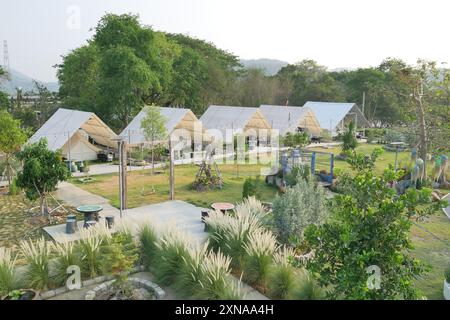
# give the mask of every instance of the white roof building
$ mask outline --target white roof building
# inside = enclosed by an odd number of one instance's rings
[[[209,130],[217,130],[221,132],[224,138],[227,131],[232,135],[240,133],[246,134],[251,130],[258,132],[258,130],[263,129],[270,131],[271,128],[269,123],[262,113],[259,108],[231,106],[225,106],[211,105],[201,117],[200,120],[202,123],[204,129]]]
[[[291,106],[261,105],[259,108],[262,113],[268,121],[272,129],[276,129],[279,130],[280,135],[284,135],[289,132],[292,133],[303,131],[307,132],[313,136],[320,136],[322,130],[319,123],[312,110],[306,107]]]
[[[346,124],[350,121],[355,121],[358,128],[359,127],[367,127],[369,124],[359,108],[355,103],[346,103],[324,102],[319,102],[307,101],[303,107],[308,107],[313,111],[322,129],[329,130],[334,136],[339,131],[344,130]]]
[[[168,134],[170,134],[176,129],[184,129],[188,131],[192,134],[195,132],[201,132],[201,125],[198,119],[190,109],[183,108],[163,107],[158,107],[160,113],[166,120],[165,126]],[[126,138],[127,142],[132,145],[147,144],[147,139],[145,138],[144,131],[141,126],[141,122],[144,118],[146,114],[144,107],[121,133],[120,135]]]
[[[97,116],[93,113],[61,108],[55,112],[33,136],[27,141],[30,143],[38,142],[42,137],[47,139],[49,149],[55,151],[61,149],[63,158],[81,161],[84,160],[93,160],[97,159],[97,154],[103,147],[117,149],[117,143],[112,139],[116,138],[116,134]]]

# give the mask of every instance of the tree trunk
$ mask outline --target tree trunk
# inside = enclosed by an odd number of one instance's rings
[[[10,159],[8,154],[7,153],[5,157],[6,169],[6,173],[8,181],[8,190],[10,190],[11,186],[11,170]]]
[[[44,195],[41,195],[40,202],[40,211],[42,215],[45,215],[47,210],[46,209],[46,203],[45,199],[46,199]]]
[[[151,157],[152,169],[151,174],[154,175],[154,146],[152,141],[151,148]]]
[[[420,130],[419,137],[420,141],[419,142],[419,152],[420,158],[424,161],[424,165],[423,178],[426,179],[427,177],[426,163],[427,157],[427,133],[425,117],[425,113],[423,105],[422,98],[420,93],[418,93],[416,97],[416,110],[418,118],[419,130]]]

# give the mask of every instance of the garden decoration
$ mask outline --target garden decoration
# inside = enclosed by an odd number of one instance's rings
[[[197,171],[195,180],[193,184],[193,188],[198,191],[202,191],[219,188],[220,189],[222,188],[223,182],[222,176],[217,164],[214,159],[215,147],[212,141],[205,149],[205,157],[200,165],[198,172]]]
[[[232,203],[220,202],[216,203],[214,203],[210,206],[215,210],[221,211],[224,215],[225,214],[229,211],[234,209],[235,207]]]
[[[411,184],[416,189],[421,187],[423,182],[424,172],[424,163],[423,159],[419,158],[417,158],[415,162],[415,165],[412,170],[411,175]]]
[[[99,205],[84,205],[76,208],[77,211],[84,214],[84,226],[85,228],[89,227],[92,223],[89,222],[97,222],[99,221],[99,217],[98,213],[103,210],[103,207]]]
[[[437,188],[449,188],[450,186],[450,182],[446,179],[448,164],[448,160],[449,162],[448,156],[444,155],[440,155],[442,156],[436,156],[435,159],[435,165],[433,169],[433,186]]]

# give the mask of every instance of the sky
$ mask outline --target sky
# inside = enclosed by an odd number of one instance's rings
[[[160,31],[185,34],[209,41],[243,59],[272,58],[294,63],[306,59],[312,59],[330,68],[351,68],[377,66],[385,57],[398,57],[411,64],[421,58],[450,63],[449,19],[450,1],[446,0],[274,0],[123,0],[2,0],[0,6],[0,41],[8,40],[10,67],[42,81],[56,81],[56,69],[52,66],[62,62],[61,56],[82,45],[93,35],[92,29],[104,13],[138,13],[142,23]],[[3,64],[3,50],[1,45],[0,63]]]

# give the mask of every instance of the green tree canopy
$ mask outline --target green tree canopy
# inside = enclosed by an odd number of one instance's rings
[[[24,189],[28,199],[33,200],[40,199],[40,207],[42,215],[48,213],[47,198],[50,192],[56,191],[56,187],[59,182],[67,180],[69,173],[66,165],[62,162],[59,152],[52,151],[47,148],[47,140],[43,138],[38,142],[30,145],[26,145],[23,150],[17,153],[17,158],[23,162],[23,169],[18,173],[17,186]]]

